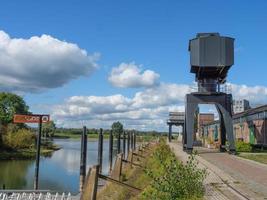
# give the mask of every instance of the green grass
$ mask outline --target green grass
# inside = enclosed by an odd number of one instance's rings
[[[144,169],[138,167],[134,167],[132,168],[128,165],[123,164],[122,174],[122,178],[123,182],[141,189],[144,189],[150,183],[151,179],[145,172]],[[138,195],[138,194],[132,192],[125,188],[113,183],[110,183],[100,191],[98,193],[97,199],[102,200],[107,200],[105,199],[112,200],[123,200],[127,199],[132,200],[138,200],[140,199]],[[134,159],[134,163],[137,163],[143,166],[146,166],[147,162],[148,159],[139,159],[141,160]],[[147,158],[148,158],[152,159],[150,157],[154,149],[155,148],[153,148],[145,154]]]
[[[243,158],[251,160],[265,164],[267,164],[267,153],[240,153],[239,156]]]
[[[35,159],[37,150],[34,148],[29,148],[25,149],[15,149],[11,150],[3,149],[0,151],[0,160],[20,160]],[[43,145],[42,143],[40,154],[45,157],[50,157],[53,153],[55,151],[59,150],[60,148],[59,146],[51,143],[44,143]]]
[[[1,151],[0,156],[0,160],[21,160],[34,159],[36,156],[36,150],[34,149],[19,149],[21,150],[13,151]],[[43,156],[48,157],[52,155],[52,153],[56,150],[50,149],[41,149],[41,156]]]
[[[133,200],[145,200],[149,199],[162,200],[170,200],[174,199],[177,200],[179,199],[198,200],[202,199],[204,193],[203,186],[202,178],[196,177],[196,176],[201,175],[199,170],[195,169],[194,161],[189,161],[188,165],[183,166],[175,157],[175,156],[171,151],[169,147],[165,144],[158,144],[154,146],[144,155],[145,159],[135,160],[134,162],[139,164],[145,168],[136,167],[130,168],[129,166],[123,167],[122,174],[123,172],[123,181],[128,184],[134,186],[143,190],[142,192],[136,194],[131,192],[127,189],[112,183],[110,183],[103,188],[98,194],[97,199],[102,200],[122,200],[126,199]],[[179,195],[175,196],[171,195],[170,186],[174,189],[182,192],[182,188],[185,187],[187,194],[183,195]],[[173,163],[180,166],[178,170],[174,171],[169,170],[172,164]],[[187,176],[185,177],[183,172],[187,172]],[[200,185],[194,184],[196,181],[200,183]],[[176,187],[180,182],[181,188],[177,187]],[[168,180],[164,179],[168,176]],[[199,186],[199,190],[195,189]],[[169,176],[166,174],[170,172]],[[160,156],[163,160],[159,159]]]

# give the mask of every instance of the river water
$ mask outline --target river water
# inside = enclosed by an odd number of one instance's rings
[[[79,177],[80,155],[80,148],[81,144],[80,140],[68,139],[55,139],[54,143],[62,147],[61,149],[53,153],[51,157],[41,157],[40,161],[39,184],[39,189],[48,189],[53,191],[66,192],[70,192],[74,194],[78,193],[79,187]],[[33,189],[33,185],[35,164],[35,160],[11,160],[9,161],[0,161],[0,188],[4,183],[7,189]],[[87,147],[87,171],[89,167],[97,163],[97,158],[98,140],[91,140],[89,139]],[[109,141],[104,139],[103,150],[103,174],[108,174],[108,159]]]

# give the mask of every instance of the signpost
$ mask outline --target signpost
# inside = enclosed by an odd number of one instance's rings
[[[50,121],[50,116],[48,115],[41,115],[37,114],[27,115],[15,114],[13,117],[13,122],[16,123],[38,123],[39,125],[38,129],[37,144],[36,163],[35,170],[34,185],[34,189],[37,190],[38,188],[39,170],[40,153],[41,139],[42,127],[42,123],[46,123]]]

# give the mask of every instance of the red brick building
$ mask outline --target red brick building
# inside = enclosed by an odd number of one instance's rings
[[[264,105],[259,107],[247,110],[241,113],[235,114],[233,117],[233,129],[236,140],[241,140],[247,143],[248,143],[256,145],[267,146],[267,105]],[[219,121],[215,121],[213,122],[203,126],[202,133],[204,137],[208,142],[213,144],[220,143],[220,128]]]

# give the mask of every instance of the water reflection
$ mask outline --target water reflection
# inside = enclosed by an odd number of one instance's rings
[[[79,184],[79,175],[80,153],[80,140],[63,139],[56,139],[55,143],[61,146],[63,148],[61,150],[54,152],[50,158],[41,158],[40,163],[40,178],[39,183],[40,189],[47,189],[64,192],[65,191],[76,193],[78,192]],[[5,184],[7,189],[33,189],[34,171],[35,163],[34,159],[30,161],[0,161],[0,185]],[[87,170],[91,166],[97,163],[97,158],[98,140],[89,140],[87,150]],[[104,140],[103,149],[103,173],[106,174],[108,173],[108,154],[109,144],[108,140]]]
[[[19,161],[15,161],[11,160],[9,161],[1,161],[0,164],[0,187],[1,187],[5,184],[6,187],[11,188],[22,188],[26,187],[27,183],[27,174],[29,167],[35,162],[31,160],[23,161],[25,160]]]

